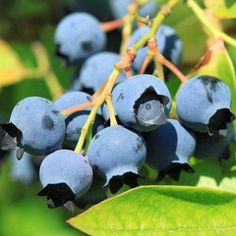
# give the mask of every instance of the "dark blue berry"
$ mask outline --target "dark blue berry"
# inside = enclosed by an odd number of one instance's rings
[[[66,64],[74,63],[80,59],[83,59],[103,49],[106,42],[106,36],[101,27],[100,26],[100,22],[93,16],[87,13],[72,13],[61,20],[58,25],[56,29],[54,40],[57,47],[57,55],[63,58]]]
[[[38,97],[29,97],[20,101],[14,108],[11,114],[10,123],[1,125],[2,129],[7,133],[2,141],[2,146],[4,142],[6,149],[12,149],[18,146],[17,155],[20,158],[23,154],[23,150],[33,155],[46,155],[60,148],[63,142],[65,134],[65,122],[60,112],[56,110],[56,108],[52,102],[44,98]],[[15,147],[13,146],[15,141]]]
[[[112,100],[118,117],[120,121],[126,125],[139,131],[150,131],[155,129],[166,122],[166,117],[169,113],[171,106],[171,97],[168,89],[164,82],[152,75],[143,74],[134,76],[123,82],[117,85],[114,89],[112,93]]]
[[[228,123],[227,128],[225,135],[216,134],[211,136],[209,134],[205,133],[195,133],[196,139],[196,143],[197,143],[194,155],[195,157],[203,159],[228,159],[230,154],[230,148],[229,150],[230,143],[234,140],[235,134],[233,124],[229,124]]]
[[[94,93],[109,77],[114,68],[114,66],[120,59],[120,55],[116,53],[112,52],[102,52],[94,55],[88,58],[83,64],[78,78],[76,79],[80,81],[81,88],[83,89],[92,90]],[[121,72],[121,73],[118,78],[117,82],[120,82],[126,80],[126,77],[125,72]]]
[[[92,140],[89,147],[88,156],[89,161],[96,172],[102,176],[106,178],[106,185],[108,185],[113,193],[119,190],[122,186],[125,183],[132,187],[137,185],[138,172],[145,160],[146,156],[146,147],[144,141],[141,136],[119,125],[115,125],[104,129],[95,135]]]
[[[91,110],[91,108],[88,108],[81,111],[76,112],[69,116],[65,117],[66,127],[66,134],[64,142],[65,147],[70,149],[74,149],[79,138],[81,133],[81,131],[88,117]],[[83,103],[88,102],[91,100],[90,95],[86,93],[78,91],[73,91],[65,94],[60,97],[55,103],[56,108],[60,111],[67,109],[74,106],[79,105]],[[100,110],[99,110],[95,121],[94,126],[93,132],[96,133],[102,129],[103,129],[103,123],[104,121]]]
[[[92,169],[88,161],[88,159],[75,152],[68,150],[62,149],[48,155],[43,161],[40,167],[39,177],[42,184],[43,188],[37,195],[43,196],[47,196],[49,207],[54,208],[65,204],[70,201],[74,200],[76,196],[80,196],[86,193],[90,187],[92,183],[93,175]]]
[[[173,178],[178,180],[180,172],[183,169],[188,171],[192,171],[191,167],[188,166],[188,161],[190,157],[194,151],[196,143],[194,138],[192,134],[187,131],[177,120],[172,119],[168,119],[167,123],[161,126],[155,130],[151,132],[143,134],[146,142],[147,148],[147,162],[159,171],[159,177],[164,177],[165,173],[169,175]]]
[[[176,103],[177,113],[179,117],[181,122],[186,126],[197,132],[201,132],[205,133],[207,132],[211,135],[215,133],[223,133],[227,128],[227,124],[233,121],[235,117],[231,111],[231,103],[232,97],[230,89],[228,85],[216,78],[209,76],[197,76],[185,82],[180,88],[176,96]]]

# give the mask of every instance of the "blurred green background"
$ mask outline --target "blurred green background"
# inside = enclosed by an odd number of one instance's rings
[[[100,21],[108,21],[113,19],[109,6],[108,0],[65,0],[53,0],[41,1],[31,0],[27,1],[23,0],[0,0],[0,38],[9,44],[8,46],[12,48],[26,68],[35,68],[37,64],[29,45],[35,41],[40,41],[46,49],[48,54],[52,69],[62,86],[67,89],[71,86],[73,75],[80,66],[75,67],[63,68],[59,59],[54,56],[55,47],[53,43],[53,36],[56,24],[64,16],[75,11],[86,11],[91,13],[97,17]],[[72,216],[65,209],[59,209],[51,210],[46,207],[46,199],[37,197],[36,194],[40,189],[40,185],[37,181],[29,185],[24,185],[13,180],[11,176],[11,161],[8,154],[5,158],[0,158],[0,236],[57,236],[67,236],[80,235],[80,233],[69,226],[64,222]],[[182,1],[177,7],[174,13],[164,22],[174,27],[184,43],[184,51],[181,66],[181,70],[188,72],[206,50],[206,35],[196,18]],[[28,96],[41,96],[51,99],[50,93],[43,79],[39,79],[27,78],[18,83],[8,85],[0,88],[0,122],[7,122],[9,118],[11,110],[18,101]],[[116,30],[108,33],[108,44],[106,49],[112,51],[118,51],[120,42],[120,30]],[[173,96],[175,94],[180,83],[173,75],[167,82]],[[227,26],[229,30],[235,30],[235,21],[228,21]],[[231,47],[230,51],[233,58],[236,58],[236,50]],[[0,63],[2,56],[0,53]],[[232,61],[236,64],[236,59]],[[0,81],[5,78],[0,77]],[[189,29],[195,29],[190,32]]]

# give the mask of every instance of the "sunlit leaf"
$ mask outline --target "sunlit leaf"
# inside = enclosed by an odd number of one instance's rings
[[[0,39],[0,87],[1,87],[17,83],[24,79],[25,75],[26,77],[26,72],[18,56],[8,44],[4,41]]]
[[[183,51],[182,62],[185,63],[189,64],[194,63],[198,60],[206,48],[207,35],[205,33],[201,25],[201,24],[198,23],[198,19],[192,14],[193,15],[190,15],[186,18],[175,25],[175,29],[183,42],[184,48],[183,46]],[[194,48],[193,45],[193,41],[194,43]]]
[[[183,43],[183,54],[181,60],[182,63],[186,66],[190,65],[195,63],[204,52],[206,48],[207,35],[204,31],[202,26],[197,18],[183,1],[179,1],[179,2],[174,8],[171,15],[170,13],[163,23],[170,26],[174,28],[178,35],[181,39]],[[165,4],[167,0],[156,0],[161,4]],[[201,6],[201,1],[197,0],[195,1]],[[194,41],[194,47],[192,46]]]
[[[230,45],[228,45],[227,48],[228,51],[231,58],[232,58],[232,62],[233,62],[235,69],[236,67],[236,48],[234,46]],[[236,38],[235,36],[234,34],[234,38]]]
[[[68,223],[80,230],[90,235],[108,236],[137,235],[236,235],[236,220],[235,216],[236,206],[236,194],[229,192],[219,191],[211,189],[192,187],[162,186],[146,186],[137,188],[119,195],[96,205],[80,215],[69,220]]]
[[[205,0],[205,5],[212,11],[213,15],[219,18],[224,19],[236,18],[236,1],[234,0]]]

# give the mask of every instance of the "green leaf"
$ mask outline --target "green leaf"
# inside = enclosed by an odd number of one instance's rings
[[[173,11],[173,14],[170,14],[165,20],[165,24],[166,24],[173,27],[176,31],[183,43],[183,54],[181,60],[182,63],[188,65],[194,64],[201,56],[204,52],[206,48],[206,46],[207,36],[197,18],[189,9],[187,5],[188,4],[184,4],[180,1],[175,7]],[[163,4],[167,2],[163,1]],[[194,43],[194,48],[193,45],[193,41]],[[190,33],[185,33],[188,32]]]
[[[230,56],[232,59],[232,61],[234,65],[235,68],[236,66],[236,47],[232,46],[233,45],[228,45],[227,48],[228,51]],[[233,38],[236,39],[236,35],[234,35]]]
[[[175,29],[177,33],[180,37],[183,43],[183,48],[182,63],[191,64],[195,63],[201,56],[204,52],[206,49],[207,36],[198,20],[194,14],[191,14],[185,18],[181,21],[174,25]],[[190,31],[193,30],[192,34]],[[194,43],[194,48],[193,45],[193,41]],[[188,33],[185,32],[190,32]]]
[[[145,186],[131,190],[103,202],[91,208],[82,214],[70,219],[68,223],[74,227],[90,235],[97,235],[101,236],[112,235],[136,235],[182,235],[236,235],[236,220],[235,216],[236,208],[236,194],[230,192],[218,191],[211,189],[192,187],[162,186]]]
[[[192,75],[207,75],[214,76],[220,79],[229,85],[230,88],[232,93],[232,109],[235,114],[236,110],[236,84],[235,71],[234,66],[230,57],[224,45],[223,41],[219,40],[218,40],[210,47],[206,53],[200,60],[196,66],[194,71],[193,71]]]
[[[204,0],[206,7],[210,9],[212,11],[213,15],[221,19],[227,19],[236,18],[236,4],[235,0]]]
[[[220,183],[219,187],[222,189],[234,191],[236,194],[236,170],[234,170],[232,171],[225,176]]]

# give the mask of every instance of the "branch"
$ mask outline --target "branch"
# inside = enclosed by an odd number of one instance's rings
[[[220,30],[213,24],[210,22],[204,13],[203,9],[200,8],[197,3],[193,0],[188,0],[187,3],[188,5],[192,10],[195,14],[196,16],[207,29],[213,34],[215,38],[220,38],[222,39],[229,44],[235,47],[236,47],[236,40],[226,34]]]

